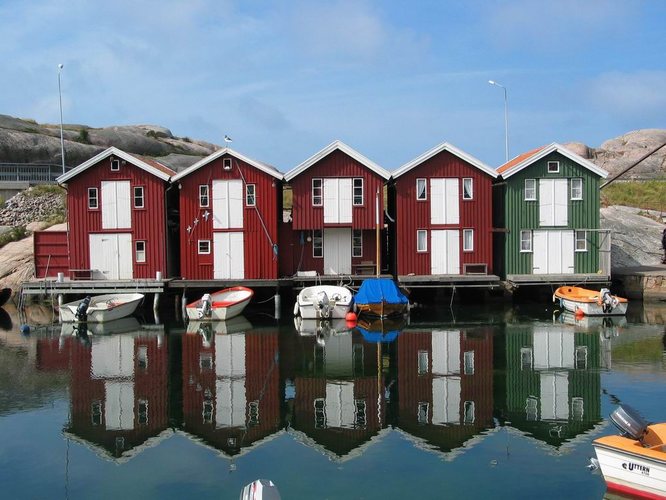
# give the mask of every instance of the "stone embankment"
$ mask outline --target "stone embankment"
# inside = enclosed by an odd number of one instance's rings
[[[8,200],[0,211],[0,227],[4,226],[9,227],[26,226],[32,222],[52,220],[58,214],[64,214],[65,209],[64,200],[64,191],[60,191],[55,188],[53,192],[45,191],[34,188],[30,188],[19,193]]]

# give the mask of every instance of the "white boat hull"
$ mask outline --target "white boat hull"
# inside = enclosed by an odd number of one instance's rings
[[[629,453],[599,444],[594,444],[595,450],[601,471],[609,489],[653,498],[666,498],[666,462],[656,459],[647,458],[633,453]]]
[[[560,297],[558,297],[562,308],[574,313],[580,310],[587,316],[601,316],[626,315],[628,302],[621,302],[609,312],[604,312],[603,305],[601,305],[596,302],[583,302]]]
[[[235,287],[237,288],[226,289],[210,295],[211,305],[209,312],[204,312],[202,308],[202,299],[187,305],[185,309],[188,320],[227,320],[235,317],[241,314],[253,297],[253,290],[243,287]]]
[[[134,294],[110,294],[100,295],[92,297],[87,312],[86,322],[107,322],[126,317],[134,313],[143,299],[145,295],[136,293]],[[77,308],[83,299],[63,304],[59,309],[59,318],[61,322],[80,322],[76,316]]]
[[[298,295],[294,313],[305,319],[338,319],[345,318],[351,308],[353,297],[352,293],[348,288],[331,285],[318,285],[304,288]],[[325,293],[328,299],[328,306],[324,309],[318,305],[317,298],[319,293]]]

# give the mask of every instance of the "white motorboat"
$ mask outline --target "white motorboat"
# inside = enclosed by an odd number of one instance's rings
[[[249,288],[241,286],[234,286],[209,294],[204,294],[200,299],[189,304],[185,308],[187,316],[189,320],[226,320],[232,318],[241,314],[252,298],[254,294],[253,290]]]
[[[609,490],[644,498],[666,498],[666,423],[661,423],[648,425],[632,407],[624,405],[617,408],[609,417],[623,435],[604,436],[593,441],[598,463]]]
[[[592,316],[625,315],[628,304],[628,299],[611,294],[607,288],[603,288],[599,291],[573,286],[563,286],[557,288],[553,296],[553,302],[559,302],[561,307],[576,314],[581,314]]]
[[[61,322],[105,322],[123,318],[132,314],[144,299],[144,295],[139,293],[117,293],[93,296],[63,304],[59,309],[59,318]]]
[[[317,285],[303,288],[299,293],[294,308],[294,315],[302,317],[304,319],[326,319],[345,318],[351,308],[353,299],[353,295],[352,291],[345,287],[332,285]]]

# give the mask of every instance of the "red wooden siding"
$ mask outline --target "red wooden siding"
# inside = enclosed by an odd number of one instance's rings
[[[35,276],[37,278],[55,277],[60,272],[67,276],[69,269],[69,254],[67,238],[67,231],[35,231],[33,242],[34,254]]]
[[[378,189],[380,193],[380,212],[384,208],[383,189],[384,179],[355,160],[340,150],[335,150],[292,180],[290,183],[293,191],[293,209],[292,213],[294,230],[320,229],[324,227],[323,206],[313,207],[311,199],[312,178],[363,178],[364,200],[364,206],[352,206],[352,224],[327,224],[326,227],[351,227],[355,229],[375,229],[375,196]]]
[[[404,275],[412,273],[416,275],[431,275],[430,231],[434,229],[460,229],[460,272],[463,273],[464,264],[486,264],[488,274],[492,274],[492,177],[448,151],[443,151],[402,175],[395,180],[396,204],[396,251],[397,274]],[[430,225],[430,205],[431,199],[430,178],[460,178],[459,190],[460,198],[459,225]],[[474,229],[474,250],[470,252],[463,252],[463,229]],[[426,178],[428,195],[426,200],[416,201],[416,178]],[[473,200],[462,200],[462,178],[473,178]],[[417,252],[417,230],[428,230],[428,252]]]
[[[89,233],[132,233],[133,278],[154,278],[158,270],[167,276],[167,253],[165,193],[167,183],[148,172],[128,162],[121,162],[120,171],[111,171],[109,156],[69,180],[67,187],[67,206],[70,231],[69,242],[71,269],[90,269]],[[102,229],[102,204],[101,181],[125,181],[130,180],[131,229]],[[146,241],[146,262],[141,263],[134,262],[134,243],[141,240]],[[144,208],[134,208],[133,197],[133,187],[144,187]],[[88,208],[88,188],[98,188],[99,208],[92,210]]]
[[[270,175],[230,155],[223,155],[180,179],[180,225],[178,234],[180,242],[181,277],[188,279],[213,279],[214,251],[213,247],[212,184],[214,180],[245,180],[243,187],[243,197],[245,197],[245,183],[255,185],[256,199],[256,207],[247,207],[243,199],[244,210],[243,214],[244,274],[245,279],[274,279],[278,277],[278,258],[273,249],[272,244],[278,244],[278,223],[281,218],[281,181]],[[209,185],[209,207],[199,207],[199,185]],[[210,240],[211,254],[198,255],[198,240]],[[223,170],[223,159],[232,157],[233,167],[230,171]],[[236,232],[242,229],[215,229],[221,232]],[[206,222],[203,214],[207,211],[211,214]],[[194,229],[188,234],[186,229],[189,225]],[[238,168],[242,169],[242,177]],[[198,223],[194,224],[196,218]]]

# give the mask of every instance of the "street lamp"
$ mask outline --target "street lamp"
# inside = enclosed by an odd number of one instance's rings
[[[60,133],[61,151],[62,169],[62,173],[65,174],[65,156],[64,151],[63,128],[63,117],[62,108],[61,85],[61,72],[64,67],[62,63],[58,65],[58,83],[59,97],[60,119]]]
[[[508,133],[508,105],[507,88],[493,80],[489,80],[488,83],[503,89],[504,93],[504,100],[505,136],[505,161],[508,162],[509,158]]]

